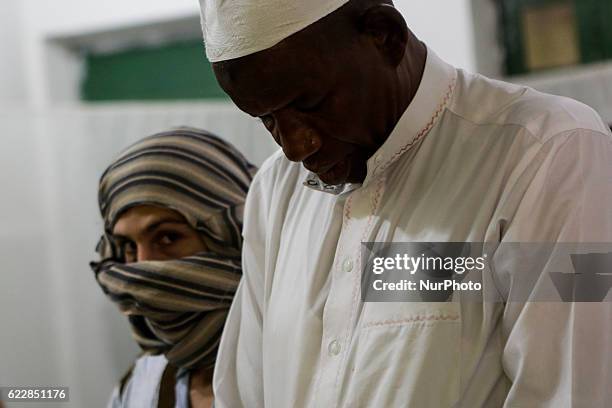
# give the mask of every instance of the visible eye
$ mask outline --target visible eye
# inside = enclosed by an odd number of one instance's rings
[[[170,246],[174,244],[178,241],[184,237],[180,234],[175,232],[163,232],[158,235],[158,236],[156,240],[161,246]]]
[[[133,241],[125,240],[121,245],[122,251],[124,255],[127,262],[131,262],[135,261],[137,252],[136,245]]]

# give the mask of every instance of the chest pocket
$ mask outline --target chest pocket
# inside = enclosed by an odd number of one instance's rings
[[[460,391],[461,309],[459,304],[454,302],[436,303],[399,302],[395,303],[364,303],[358,331],[350,356],[347,368],[354,374],[353,379],[347,387],[346,398],[340,405],[344,407],[378,406],[393,407],[432,407],[441,408],[454,406],[459,399]]]
[[[372,302],[364,304],[362,313],[361,326],[361,330],[369,330],[378,328],[393,327],[428,325],[451,323],[456,325],[460,323],[461,319],[461,311],[458,303],[453,302]]]

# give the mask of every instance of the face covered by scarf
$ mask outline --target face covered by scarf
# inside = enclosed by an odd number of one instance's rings
[[[151,354],[165,354],[171,364],[185,368],[210,368],[214,365],[221,334],[231,302],[241,276],[242,219],[244,203],[249,185],[256,170],[233,146],[201,130],[183,128],[147,137],[126,149],[108,168],[101,177],[99,188],[99,205],[106,229],[97,248],[101,261],[90,263],[97,280],[105,293],[129,319],[135,339],[144,350]],[[185,258],[167,261],[146,261],[126,264],[122,248],[112,234],[116,221],[127,209],[143,205],[151,205],[171,209],[182,215],[190,226],[200,232],[208,251]]]

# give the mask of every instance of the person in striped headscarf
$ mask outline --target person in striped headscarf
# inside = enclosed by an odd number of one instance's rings
[[[129,319],[134,338],[145,352],[114,392],[110,406],[169,407],[210,406],[212,398],[211,378],[221,334],[230,304],[241,276],[242,218],[244,202],[252,178],[257,169],[230,144],[204,131],[190,128],[181,128],[149,136],[127,148],[103,173],[99,186],[99,204],[104,223],[104,233],[97,248],[101,259],[91,264],[97,280],[104,292]]]

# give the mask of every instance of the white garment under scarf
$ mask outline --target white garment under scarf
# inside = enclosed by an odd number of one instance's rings
[[[415,98],[386,142],[369,161],[365,183],[336,197],[301,185],[308,174],[301,164],[289,162],[280,151],[264,164],[250,188],[245,218],[243,259],[244,275],[228,318],[215,371],[214,386],[217,408],[356,407],[612,407],[612,303],[362,303],[360,297],[360,241],[465,242],[612,242],[612,135],[593,110],[573,100],[538,93],[531,89],[492,80],[451,67],[429,50],[423,79]]]

